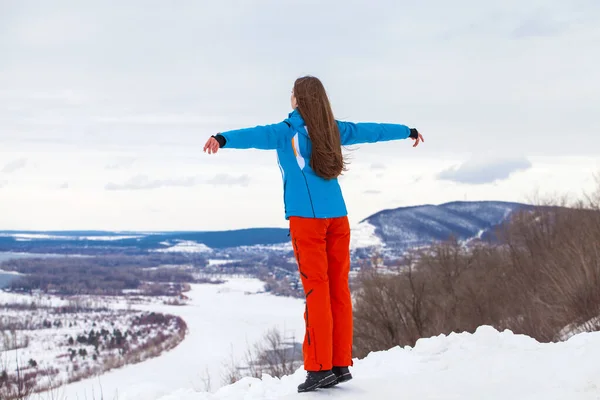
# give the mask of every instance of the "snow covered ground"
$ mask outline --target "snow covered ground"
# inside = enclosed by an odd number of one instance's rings
[[[351,248],[354,249],[372,247],[383,247],[384,245],[383,241],[375,234],[376,227],[370,223],[366,221],[364,221],[352,227],[351,232]]]
[[[171,252],[194,253],[209,253],[213,251],[212,249],[204,244],[193,241],[185,240],[176,240],[176,244],[168,248],[153,250],[159,252],[167,253]],[[167,243],[166,241],[162,243]]]
[[[584,333],[574,336],[565,342],[550,344],[541,344],[531,338],[506,331],[499,332],[490,327],[481,327],[473,334],[454,334],[419,340],[414,348],[394,348],[388,351],[372,353],[363,360],[356,360],[351,370],[354,376],[353,380],[330,389],[320,389],[316,392],[298,394],[295,387],[304,380],[304,372],[301,368],[293,375],[280,380],[266,376],[262,379],[246,378],[215,393],[198,393],[188,389],[181,389],[157,399],[162,400],[214,400],[218,399],[235,400],[297,399],[308,400],[325,398],[351,400],[381,400],[385,399],[426,400],[600,400],[600,333]],[[121,400],[138,399],[125,395]]]
[[[69,305],[69,301],[61,297],[49,295],[41,293],[36,293],[31,295],[18,293],[8,292],[0,290],[0,304],[8,303],[15,304],[29,304],[33,303],[40,307],[60,307]]]
[[[8,271],[1,269],[0,270],[0,274],[9,275],[22,276],[25,275],[16,271]]]
[[[220,259],[209,259],[208,262],[208,266],[220,266],[241,261],[242,260],[238,260]]]
[[[84,380],[66,386],[57,393],[60,399],[86,399],[99,398],[101,384],[104,400],[156,400],[179,390],[195,393],[205,389],[208,375],[213,391],[222,385],[222,376],[231,358],[241,361],[246,349],[262,337],[269,328],[277,327],[301,342],[304,329],[303,312],[304,304],[302,300],[259,293],[263,290],[264,284],[256,279],[234,278],[223,284],[195,284],[186,294],[190,299],[187,306],[173,306],[157,304],[135,305],[135,309],[160,312],[181,316],[188,325],[189,331],[184,341],[174,349],[156,358],[109,372],[98,377]]]
[[[153,318],[149,313],[110,309],[66,312],[56,308],[13,308],[0,305],[0,325],[12,328],[0,332],[0,364],[8,371],[16,371],[18,367],[26,374],[37,374],[31,381],[39,387],[46,387],[73,380],[96,371],[102,371],[104,365],[125,363],[125,359],[121,356],[121,351],[126,350],[130,361],[135,357],[141,360],[154,356],[148,352],[159,346],[163,349],[172,347],[181,341],[185,332],[184,325],[179,323],[175,317]],[[96,342],[87,341],[95,337]],[[94,343],[99,346],[96,353]],[[32,361],[36,365],[27,365]]]
[[[180,315],[188,324],[189,332],[185,340],[174,349],[156,358],[115,370],[97,377],[71,384],[58,391],[53,398],[67,399],[100,398],[100,385],[105,400],[222,400],[313,399],[324,398],[357,400],[361,399],[446,400],[599,400],[600,394],[600,333],[579,333],[560,343],[542,344],[526,336],[513,334],[509,331],[499,332],[490,327],[481,327],[473,334],[466,333],[445,335],[419,340],[414,347],[397,347],[387,351],[372,353],[363,360],[356,360],[351,370],[355,379],[331,389],[321,389],[313,393],[298,394],[295,387],[304,380],[305,373],[301,367],[294,375],[278,379],[265,376],[261,379],[245,378],[233,385],[220,387],[225,365],[233,357],[239,361],[247,347],[263,336],[267,329],[276,326],[294,334],[297,341],[301,341],[304,328],[302,319],[303,301],[261,293],[264,285],[256,279],[236,278],[219,285],[204,284],[192,286],[188,306],[170,306],[157,303],[135,305],[137,309]],[[207,377],[211,380],[212,391],[206,391]],[[43,395],[33,399],[44,400],[51,398]]]

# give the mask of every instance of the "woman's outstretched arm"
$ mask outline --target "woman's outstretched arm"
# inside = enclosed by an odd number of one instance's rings
[[[357,123],[337,121],[342,145],[350,145],[364,143],[373,143],[383,141],[397,140],[411,138],[416,140],[415,147],[420,141],[424,141],[422,135],[415,129],[402,124],[380,123]]]
[[[204,148],[205,153],[208,149],[210,153],[215,153],[220,148],[250,149],[250,148],[266,150],[272,150],[280,148],[286,143],[286,139],[291,139],[291,129],[288,122],[284,121],[280,123],[228,131],[217,134],[209,139]]]

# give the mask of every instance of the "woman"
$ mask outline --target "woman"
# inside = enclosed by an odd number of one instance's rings
[[[335,120],[325,89],[318,78],[307,76],[295,80],[290,103],[293,110],[285,120],[276,124],[223,132],[209,138],[204,148],[204,152],[215,153],[221,148],[276,150],[283,179],[285,216],[289,222],[292,242],[306,299],[304,316],[306,328],[303,346],[304,367],[307,372],[307,380],[298,387],[299,392],[311,391],[321,387],[329,387],[352,378],[348,367],[352,365],[352,340],[353,332],[352,305],[348,282],[350,267],[350,230],[345,202],[337,178],[347,169],[342,154],[342,146],[363,143],[412,138],[416,147],[423,138],[416,130],[399,124],[352,123]]]

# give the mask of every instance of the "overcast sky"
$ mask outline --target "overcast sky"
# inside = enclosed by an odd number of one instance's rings
[[[281,179],[274,152],[228,150],[211,157],[201,152],[207,137],[219,131],[280,121],[288,115],[290,88],[297,77],[308,73],[320,77],[327,88],[338,120],[402,123],[420,129],[427,141],[414,150],[411,140],[357,146],[349,153],[351,170],[341,180],[353,223],[383,208],[458,200],[495,200],[528,201],[537,193],[577,196],[593,188],[593,173],[600,171],[600,8],[599,0],[467,0],[383,1],[185,0],[168,2],[143,0],[61,1],[0,0],[0,229],[212,230],[262,226],[284,226]]]

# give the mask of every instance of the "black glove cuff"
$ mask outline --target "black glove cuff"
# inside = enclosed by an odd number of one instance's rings
[[[211,136],[216,139],[219,144],[220,148],[224,147],[226,143],[226,138],[220,134],[215,135]]]

